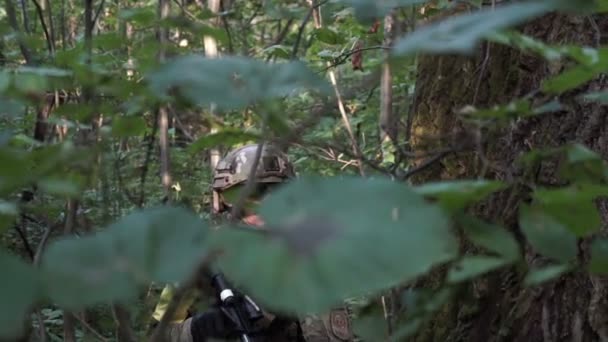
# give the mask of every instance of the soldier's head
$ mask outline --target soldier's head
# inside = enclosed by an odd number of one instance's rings
[[[218,202],[215,211],[220,212],[231,210],[238,200],[242,193],[255,161],[259,144],[250,144],[230,151],[223,159],[219,161],[214,171],[212,187],[218,198]],[[264,144],[254,177],[254,189],[245,201],[243,209],[245,214],[252,214],[255,207],[264,196],[275,187],[287,181],[295,176],[294,168],[288,159],[287,155],[271,144]]]

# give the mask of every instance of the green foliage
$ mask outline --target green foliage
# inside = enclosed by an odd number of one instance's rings
[[[253,59],[241,57],[226,57],[219,59],[191,55],[177,58],[149,75],[148,80],[152,92],[161,98],[168,100],[168,96],[173,93],[196,105],[205,106],[215,105],[219,108],[227,110],[238,109],[264,101],[285,96],[293,96],[303,89],[318,90],[325,94],[329,94],[331,90],[329,84],[311,71],[303,63],[293,62],[271,65]]]
[[[342,3],[354,8],[354,15],[362,24],[370,24],[376,20],[382,18],[392,10],[398,7],[406,7],[425,3],[429,0],[388,0],[380,1],[358,0],[337,0],[338,3]]]
[[[477,180],[458,180],[454,181],[429,182],[415,188],[415,192],[430,198],[435,199],[443,206],[451,210],[461,209],[484,198],[492,193],[500,190],[504,188],[505,184],[499,181]]]
[[[556,5],[550,1],[530,1],[532,2],[510,4],[501,6],[495,9],[488,9],[480,10],[470,14],[457,15],[433,24],[426,25],[396,42],[392,52],[392,56],[400,56],[412,54],[419,52],[424,53],[439,54],[450,53],[469,54],[480,41],[492,33],[527,21],[555,9]]]
[[[1,299],[4,306],[0,313],[0,338],[5,339],[10,339],[16,337],[22,332],[24,327],[23,322],[24,317],[35,302],[40,296],[40,286],[39,277],[31,265],[29,265],[3,250],[0,250],[0,268],[4,273]]]
[[[532,286],[539,285],[543,283],[556,278],[566,273],[572,269],[571,265],[565,264],[556,264],[530,270],[526,275],[523,282],[524,286]]]
[[[198,217],[185,209],[166,207],[159,207],[131,213],[97,234],[82,238],[66,238],[55,242],[49,247],[42,265],[49,297],[60,306],[73,309],[77,309],[99,303],[132,299],[137,294],[138,286],[152,282],[170,283],[184,281],[190,274],[197,263],[204,255],[204,240],[207,232],[203,223]]]
[[[607,10],[606,1],[535,1],[482,7],[480,1],[470,2],[481,11],[435,19],[454,4],[437,0],[423,12],[434,21],[410,32],[411,23],[418,19],[425,0],[340,0],[320,3],[323,27],[300,26],[311,9],[297,1],[236,1],[220,15],[183,2],[164,19],[158,19],[156,2],[103,3],[90,46],[84,41],[82,28],[56,35],[51,54],[38,24],[25,27],[23,12],[16,17],[22,32],[15,32],[3,16],[0,29],[3,38],[0,89],[0,228],[4,248],[0,249],[0,266],[5,273],[0,321],[0,338],[14,338],[39,310],[46,328],[60,330],[63,309],[82,310],[114,302],[137,302],[150,284],[183,283],[211,252],[224,252],[211,261],[266,308],[300,314],[323,311],[345,300],[364,297],[369,303],[356,319],[357,334],[373,341],[386,334],[386,319],[375,298],[395,286],[416,282],[420,287],[395,294],[408,311],[397,315],[392,337],[395,341],[414,334],[462,288],[492,272],[508,269],[520,272],[521,286],[536,286],[577,270],[602,275],[608,273],[608,243],[600,235],[603,222],[596,203],[608,196],[608,170],[602,156],[581,144],[568,142],[552,148],[533,148],[519,159],[523,174],[509,179],[441,179],[412,186],[386,177],[410,166],[407,156],[384,157],[377,122],[382,100],[375,84],[361,86],[358,81],[374,75],[386,61],[396,64],[391,70],[394,114],[412,112],[417,54],[472,54],[482,40],[491,41],[568,67],[564,71],[542,81],[539,91],[500,103],[475,102],[460,110],[460,118],[479,125],[482,136],[510,123],[571,108],[570,93],[608,69],[605,47],[549,44],[521,33],[514,27],[555,10],[590,14]],[[271,194],[260,206],[267,230],[249,230],[239,224],[227,223],[216,233],[207,230],[218,222],[209,216],[211,172],[205,154],[211,148],[226,148],[261,140],[287,139],[291,143],[288,151],[301,177]],[[168,193],[160,186],[157,109],[161,105],[170,107],[169,145],[171,189]],[[345,110],[366,163],[367,178],[358,177],[357,159],[349,155],[351,141],[338,114],[334,90],[323,73],[335,70]],[[474,215],[478,207],[498,196],[515,196],[512,222],[502,222],[503,214],[482,220]],[[382,25],[373,34],[369,25],[382,22],[389,11],[407,32],[398,37],[387,59]],[[53,2],[48,11],[55,22],[82,22],[80,3],[64,8]],[[44,142],[32,139],[38,113],[50,97],[63,98],[49,111]],[[557,163],[556,184],[540,184],[532,177],[545,161]],[[30,265],[18,256],[25,255],[24,239],[42,252],[40,265]],[[576,92],[578,100],[606,105],[608,94],[602,91]],[[216,38],[221,54],[218,58],[204,58],[205,38]],[[549,262],[531,269],[524,265],[529,252],[549,258]],[[590,262],[579,261],[580,247],[590,238]],[[169,42],[162,47],[156,35],[159,27],[171,30]],[[363,58],[364,70],[353,70],[347,62],[355,55]],[[148,304],[132,308],[141,317],[149,318]],[[74,235],[59,236],[62,226],[73,224]],[[35,58],[24,67],[24,46]],[[70,212],[65,200],[78,201],[78,211]],[[326,105],[311,126],[311,111],[318,114],[320,102]],[[22,195],[35,188],[34,200],[24,201]],[[158,63],[161,46],[166,52],[166,62]],[[53,226],[48,247],[41,243]],[[447,271],[444,277],[434,277],[437,268]],[[409,117],[395,124],[406,128]],[[54,133],[66,127],[66,136]]]
[[[564,262],[574,261],[577,254],[577,243],[576,236],[571,232],[560,222],[546,214],[539,208],[535,206],[524,206],[521,207],[520,216],[520,226],[528,241],[539,253],[550,258]]]

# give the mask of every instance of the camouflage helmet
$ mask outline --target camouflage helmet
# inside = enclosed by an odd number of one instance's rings
[[[212,185],[214,191],[221,192],[237,185],[244,183],[248,179],[250,171],[255,161],[256,153],[258,148],[258,144],[251,144],[233,150],[226,155],[223,159],[219,161],[214,171],[214,177]],[[264,144],[255,176],[256,183],[280,183],[295,176],[292,164],[289,161],[286,154],[273,145]]]

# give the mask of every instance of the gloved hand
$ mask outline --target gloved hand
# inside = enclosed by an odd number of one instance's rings
[[[211,338],[220,339],[228,339],[239,338],[234,324],[219,308],[212,308],[204,312],[194,315],[191,319],[191,334],[194,342],[204,342]]]

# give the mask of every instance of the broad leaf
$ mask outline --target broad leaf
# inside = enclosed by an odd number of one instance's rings
[[[117,116],[113,119],[112,126],[112,134],[116,137],[123,137],[140,136],[144,134],[146,129],[146,122],[142,117],[138,116]]]
[[[0,234],[4,233],[5,229],[11,226],[15,221],[18,211],[17,207],[15,203],[10,202],[0,199]]]
[[[392,53],[395,57],[419,53],[436,54],[454,53],[459,54],[470,54],[480,41],[496,31],[520,24],[555,9],[556,5],[548,1],[543,2],[533,1],[524,3],[517,3],[499,6],[494,9],[485,9],[469,14],[458,15],[449,17],[436,23],[426,25],[418,29],[396,42]]]
[[[486,256],[465,256],[463,259],[458,261],[449,271],[447,281],[455,283],[471,279],[489,272],[508,264],[510,261],[502,258]]]
[[[542,90],[548,93],[554,94],[558,94],[577,87],[587,82],[596,77],[601,73],[608,71],[608,48],[600,48],[594,52],[591,63],[582,64],[571,68],[565,71],[560,74],[543,81]]]
[[[591,273],[604,275],[608,274],[608,240],[605,238],[597,238],[591,242],[590,250],[591,256],[588,266],[588,269]]]
[[[576,143],[564,146],[565,152],[565,162],[560,167],[558,172],[561,177],[569,181],[574,181],[578,183],[596,183],[608,179],[608,168],[606,163],[600,155],[581,144]]]
[[[522,117],[527,117],[556,111],[562,108],[558,101],[552,101],[535,108],[532,107],[530,101],[526,99],[519,99],[509,103],[506,105],[498,105],[485,109],[479,109],[468,106],[462,109],[459,113],[467,117],[481,119],[512,119]]]
[[[196,105],[208,106],[214,104],[223,109],[236,109],[277,98],[296,95],[299,91],[310,90],[330,94],[331,88],[328,83],[313,72],[301,62],[294,62],[275,64],[270,64],[257,60],[243,57],[231,56],[220,58],[207,58],[195,55],[176,58],[148,76],[149,85],[154,94],[165,99],[172,94],[183,98]]]
[[[528,241],[535,251],[540,254],[559,261],[567,262],[575,259],[577,254],[577,243],[576,236],[558,221],[542,211],[539,207],[522,205],[520,212],[520,227]]]
[[[201,137],[191,144],[188,149],[191,153],[199,152],[202,150],[220,145],[229,146],[233,146],[241,143],[254,142],[260,139],[259,135],[239,130],[231,129],[224,129],[221,131],[216,133],[212,133]]]
[[[381,178],[370,180],[347,177],[343,178],[304,177],[279,189],[263,202],[260,211],[268,229],[267,233],[221,229],[216,243],[226,248],[218,263],[234,281],[267,305],[280,311],[300,313],[323,311],[347,297],[363,295],[370,291],[384,289],[424,274],[436,265],[450,260],[457,254],[457,242],[451,233],[446,217],[439,208],[428,203],[407,186]]]
[[[521,251],[519,246],[513,235],[506,231],[504,228],[494,224],[487,223],[475,217],[459,215],[457,219],[468,239],[469,239],[475,244],[497,254],[507,260],[512,261],[519,259],[521,254]]]
[[[596,102],[603,105],[607,105],[608,103],[608,91],[600,91],[596,92],[588,93],[582,96],[584,99],[589,101]]]
[[[3,308],[0,312],[0,339],[7,340],[13,340],[21,334],[25,326],[26,315],[33,304],[42,298],[41,289],[39,285],[39,276],[35,269],[30,265],[2,249],[0,249],[0,268],[5,276],[2,278],[2,290],[0,294],[0,300],[3,304]]]
[[[524,279],[524,286],[532,286],[541,284],[548,281],[556,278],[571,270],[573,268],[569,265],[565,264],[558,264],[554,265],[545,266],[540,268],[531,269],[526,275]]]
[[[417,193],[429,198],[435,199],[443,206],[451,210],[463,208],[484,198],[494,192],[504,189],[507,185],[499,181],[479,180],[449,180],[451,181],[432,182],[421,185],[414,188]]]
[[[333,45],[340,44],[344,43],[345,41],[344,37],[340,36],[340,34],[333,30],[329,28],[318,28],[313,31],[313,33],[314,37],[321,41],[321,42]]]
[[[279,58],[288,59],[291,57],[291,53],[288,47],[287,47],[283,45],[273,45],[268,47],[261,51],[271,56]]]
[[[77,309],[86,306],[105,302],[130,299],[137,294],[138,286],[154,281],[162,283],[183,281],[189,275],[204,254],[205,227],[198,217],[182,208],[161,207],[152,209],[146,209],[129,214],[99,233],[82,238],[65,238],[49,245],[43,263],[49,295],[58,304],[67,308]]]
[[[537,189],[534,193],[534,197],[542,207],[545,213],[553,217],[579,237],[583,237],[599,230],[601,223],[601,218],[597,207],[594,201],[598,196],[608,196],[608,187],[596,185],[582,184],[576,184],[569,186],[556,189]]]
[[[377,19],[383,18],[387,14],[393,9],[397,7],[403,7],[425,3],[429,2],[429,0],[355,0],[337,0],[336,2],[344,4],[353,7],[355,16],[358,21],[364,24],[371,24]]]

